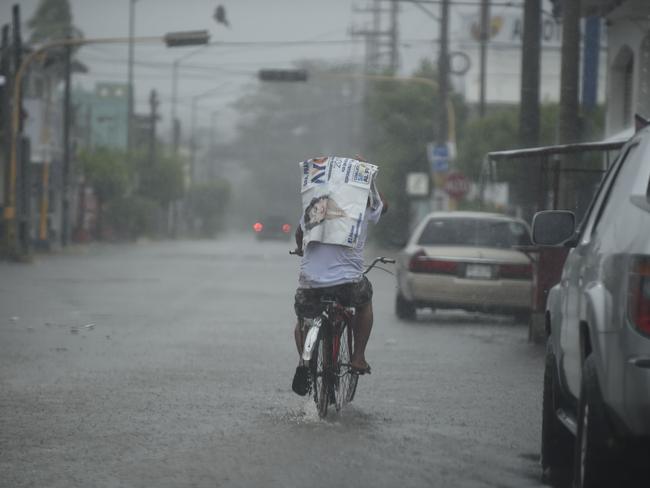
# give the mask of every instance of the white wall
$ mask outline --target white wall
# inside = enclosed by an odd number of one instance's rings
[[[506,103],[519,104],[521,92],[521,49],[523,30],[522,9],[494,9],[491,16],[492,36],[488,44],[486,78],[486,98],[489,103]],[[540,77],[540,101],[545,102],[558,102],[560,95],[562,25],[546,14],[542,17],[542,43]],[[476,36],[479,21],[477,13],[461,16],[460,28],[456,31],[457,42],[452,46],[452,50],[463,51],[470,59],[470,70],[461,78],[456,78],[467,100],[473,103],[478,102],[480,91],[480,46]],[[604,35],[602,35],[598,93],[598,99],[601,103],[605,101],[607,51]]]
[[[633,125],[633,119],[635,112],[650,118],[650,3],[646,0],[629,0],[607,15],[608,56],[607,61],[608,87],[607,94],[606,135],[611,136]],[[626,108],[626,100],[629,100],[629,108]],[[631,72],[627,72],[626,68],[631,68]]]

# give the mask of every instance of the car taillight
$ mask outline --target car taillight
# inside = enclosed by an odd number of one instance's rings
[[[260,232],[263,230],[263,224],[259,222],[256,222],[253,226],[254,231],[259,233]]]
[[[284,224],[282,227],[282,231],[285,233],[289,233],[291,229],[291,226],[288,224]]]
[[[458,263],[453,261],[443,260],[437,259],[427,256],[423,249],[415,253],[411,258],[409,264],[409,271],[416,273],[452,274],[451,275],[457,274],[458,270]]]
[[[524,264],[501,264],[499,267],[499,274],[501,278],[510,279],[517,279],[528,280],[532,279],[533,273],[533,268],[531,263]]]
[[[639,256],[634,259],[630,267],[628,281],[628,315],[631,321],[640,332],[650,335],[650,256]]]

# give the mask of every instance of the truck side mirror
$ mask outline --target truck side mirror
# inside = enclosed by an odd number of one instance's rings
[[[575,216],[573,212],[567,211],[543,211],[535,214],[532,223],[532,239],[535,244],[541,246],[560,246],[565,244],[575,233]]]

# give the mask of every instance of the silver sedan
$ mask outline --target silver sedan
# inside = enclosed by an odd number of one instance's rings
[[[530,259],[516,247],[531,245],[529,228],[525,221],[500,214],[479,212],[459,212],[435,212],[426,216],[414,230],[405,248],[399,253],[397,267],[398,288],[395,307],[397,316],[406,320],[415,318],[417,309],[426,307],[434,309],[442,308],[515,314],[518,320],[526,320],[531,309],[534,269]]]

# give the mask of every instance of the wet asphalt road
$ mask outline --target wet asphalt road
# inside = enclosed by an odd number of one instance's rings
[[[453,312],[421,315],[416,323],[399,322],[393,314],[394,277],[376,270],[370,275],[375,289],[375,327],[366,353],[374,373],[361,378],[355,402],[340,414],[320,421],[311,402],[292,393],[290,384],[297,357],[292,341],[293,306],[298,260],[287,255],[288,242],[256,242],[242,235],[215,241],[154,243],[80,247],[58,254],[38,257],[33,265],[0,263],[0,487],[314,487],[337,486],[380,487],[539,487],[538,449],[540,428],[543,350],[526,342],[527,330],[507,317],[494,317]]]

